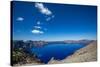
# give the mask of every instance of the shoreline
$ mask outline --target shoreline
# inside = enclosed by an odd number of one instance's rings
[[[87,62],[97,61],[97,41],[95,41],[82,48],[78,50],[73,54],[69,56],[62,60],[58,61],[59,60],[54,60],[53,58],[47,63],[49,64],[53,64],[66,63],[74,63]]]
[[[97,41],[94,41],[88,44],[84,47],[78,50],[73,54],[69,56],[62,60],[55,60],[54,58],[50,58],[52,59],[46,64],[55,64],[68,63],[76,63],[85,62],[96,61],[97,59]],[[31,63],[23,64],[16,64],[12,66],[25,66],[38,65],[45,65],[45,63],[40,62],[42,63],[40,63],[36,61],[32,61]]]

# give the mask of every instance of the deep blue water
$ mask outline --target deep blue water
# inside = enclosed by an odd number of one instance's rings
[[[34,47],[31,49],[31,53],[35,53],[37,55],[37,59],[38,57],[42,62],[46,63],[53,57],[55,58],[53,59],[60,60],[61,60],[72,54],[77,50],[85,46],[86,45],[80,44],[48,44],[48,45],[41,47]]]

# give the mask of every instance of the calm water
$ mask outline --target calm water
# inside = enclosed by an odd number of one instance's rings
[[[53,59],[60,60],[61,60],[72,54],[77,50],[85,46],[82,44],[48,44],[48,45],[41,47],[37,48],[37,47],[32,48],[31,51],[31,52],[36,54],[39,59],[43,62],[46,63],[53,57],[55,58]]]

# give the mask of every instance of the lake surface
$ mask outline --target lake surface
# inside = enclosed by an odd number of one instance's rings
[[[31,53],[35,53],[37,55],[37,59],[38,57],[42,62],[47,63],[48,63],[48,62],[52,57],[57,60],[61,60],[65,58],[70,55],[71,55],[77,50],[85,46],[86,45],[80,44],[50,44],[46,45],[42,47],[34,47],[31,49]]]

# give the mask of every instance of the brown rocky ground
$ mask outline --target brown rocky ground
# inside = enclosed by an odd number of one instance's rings
[[[55,60],[52,58],[48,63],[48,64],[52,64],[65,63],[71,63],[84,62],[97,61],[97,42],[95,41],[91,43],[85,47],[82,48],[76,51],[73,55],[69,56],[63,60],[57,61],[59,60]]]
[[[54,60],[53,58],[47,63],[50,64],[55,64],[68,63],[73,63],[84,62],[97,61],[97,42],[95,41],[91,43],[87,45],[87,46],[80,49],[75,52],[74,54],[67,57],[63,60]],[[32,63],[22,64],[23,65],[18,64],[14,65],[14,67],[25,66],[39,65],[43,65],[45,64],[35,61],[30,62]]]

